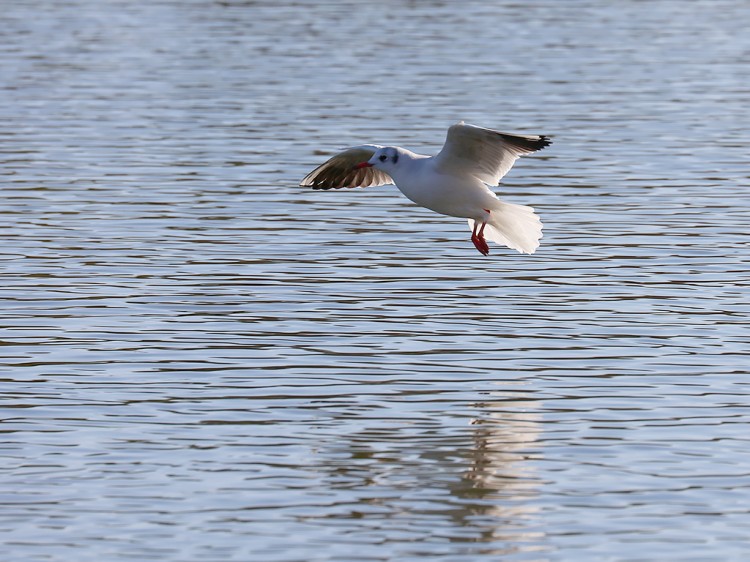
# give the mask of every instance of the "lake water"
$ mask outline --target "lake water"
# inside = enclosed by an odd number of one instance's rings
[[[696,1],[366,2],[158,0],[12,0],[3,4],[0,44],[2,418],[0,446],[0,538],[4,561],[224,561],[747,560],[750,555],[750,267],[749,232],[750,8],[743,0]],[[553,146],[518,163],[499,189],[506,200],[535,206],[546,226],[541,248],[531,257],[495,246],[487,259],[472,248],[466,223],[414,207],[392,186],[316,193],[296,186],[306,173],[342,147],[368,142],[404,146],[425,154],[438,152],[448,126],[462,119],[485,127],[552,135]]]

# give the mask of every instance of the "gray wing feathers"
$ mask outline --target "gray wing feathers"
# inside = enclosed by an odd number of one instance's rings
[[[381,146],[375,145],[360,145],[346,150],[334,156],[311,172],[300,182],[300,186],[311,187],[315,190],[324,190],[344,188],[363,187],[375,186],[393,183],[392,178],[387,174],[372,167],[355,169],[356,164],[368,161]]]
[[[462,122],[449,128],[445,144],[442,150],[435,158],[436,169],[442,173],[457,175],[471,175],[490,185],[496,185],[503,176],[508,172],[519,157],[539,150],[551,144],[549,138],[543,135],[527,135],[511,134],[466,124]]]

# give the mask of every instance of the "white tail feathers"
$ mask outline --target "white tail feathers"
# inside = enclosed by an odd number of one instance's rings
[[[537,248],[542,237],[542,223],[532,207],[503,202],[498,200],[491,210],[487,224],[484,230],[484,238],[516,250],[521,253],[533,254]],[[473,219],[468,219],[469,227],[473,231],[475,222]]]

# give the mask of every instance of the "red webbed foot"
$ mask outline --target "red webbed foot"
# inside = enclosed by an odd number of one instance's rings
[[[476,248],[481,254],[485,256],[489,255],[489,247],[484,237],[482,237],[473,234],[471,239]]]

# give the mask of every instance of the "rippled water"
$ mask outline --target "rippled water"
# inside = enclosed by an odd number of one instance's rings
[[[0,440],[0,532],[5,560],[677,560],[742,560],[750,554],[748,253],[750,9],[741,0],[680,2],[328,2],[16,0],[5,4],[0,33],[0,104],[3,436]],[[498,248],[485,259],[471,245],[466,223],[413,207],[392,187],[319,193],[296,187],[303,175],[341,147],[372,141],[435,153],[449,125],[461,119],[489,127],[553,135],[553,147],[519,162],[503,184],[506,200],[535,206],[546,224],[542,247],[533,257]]]

